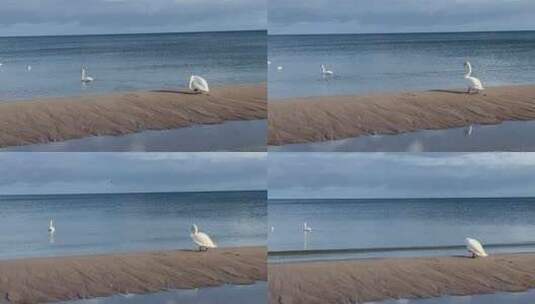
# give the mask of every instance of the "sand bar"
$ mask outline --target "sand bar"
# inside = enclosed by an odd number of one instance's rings
[[[200,252],[182,250],[123,254],[43,258],[0,261],[0,303],[29,303],[48,302],[102,296],[108,296],[119,293],[144,293],[155,292],[167,289],[197,288],[227,284],[250,284],[267,279],[266,260],[266,247],[240,247],[238,248],[224,248]]]
[[[136,92],[120,94],[48,99],[26,101],[0,102],[0,147],[52,142],[98,135],[121,135],[148,130],[159,130],[179,128],[199,124],[216,124],[226,121],[267,119],[266,84],[259,85],[214,87],[208,95],[180,93],[179,91],[164,91]]]
[[[427,129],[442,129],[466,126],[473,124],[495,124],[510,120],[535,120],[535,84],[527,86],[508,86],[489,88],[481,94],[470,95],[458,90],[442,90],[384,95],[313,97],[274,101],[269,103],[269,128],[268,144],[273,145],[314,142],[347,138],[375,134],[395,134]]]
[[[448,295],[463,295],[518,291],[524,291],[535,287],[535,254],[518,254],[516,255],[497,255],[481,259],[473,259],[465,257],[388,258],[342,261],[304,262],[269,265],[269,283],[270,303],[288,304],[359,303],[404,298],[424,298]]]

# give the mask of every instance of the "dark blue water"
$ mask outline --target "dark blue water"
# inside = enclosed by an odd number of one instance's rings
[[[62,96],[183,87],[191,73],[204,76],[211,85],[257,83],[266,81],[266,31],[243,31],[236,32],[181,33],[161,34],[107,35],[33,37],[0,37],[0,60],[3,64],[0,68],[0,100],[27,99],[37,97]],[[80,65],[87,65],[90,76],[97,79],[92,83],[84,87],[80,81]],[[27,65],[32,65],[32,70],[27,72]]]
[[[324,200],[270,200],[268,205],[269,225],[275,228],[269,232],[268,242],[270,251],[328,249],[344,249],[349,248],[362,249],[427,246],[436,247],[461,245],[460,250],[446,254],[464,254],[464,237],[471,236],[478,239],[485,244],[532,244],[535,240],[535,198],[503,198],[481,199],[454,198],[456,199],[398,199]],[[304,234],[302,226],[305,221],[313,228],[312,232]],[[511,250],[514,252],[523,248],[518,247]],[[494,249],[489,248],[491,255]]]
[[[0,196],[0,232],[0,259],[45,256],[54,256],[168,249],[187,249],[194,248],[189,235],[190,226],[195,222],[201,230],[210,234],[220,247],[266,244],[266,191],[252,192],[161,193],[143,194],[54,195],[30,196]],[[55,219],[56,231],[52,239],[47,232],[49,218]]]
[[[466,87],[463,76],[464,72],[463,63],[468,59],[474,67],[474,76],[479,77],[485,86],[495,86],[513,84],[535,84],[535,32],[488,32],[486,33],[459,33],[330,35],[269,36],[269,58],[272,63],[268,68],[269,88],[269,96],[274,99],[287,97],[359,94],[365,94],[373,92],[422,90]],[[335,73],[335,77],[325,79],[320,74],[320,64],[327,64]],[[282,71],[277,70],[276,66],[284,66]]]

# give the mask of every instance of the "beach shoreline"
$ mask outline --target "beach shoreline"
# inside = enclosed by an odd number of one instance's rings
[[[463,127],[473,124],[498,124],[505,121],[525,121],[535,119],[535,85],[524,85],[520,86],[505,86],[488,88],[481,94],[468,94],[462,90],[437,90],[418,92],[403,92],[395,94],[378,94],[363,96],[352,96],[308,97],[269,101],[268,134],[268,144],[274,146],[289,144],[318,142],[379,134],[397,134],[422,130],[433,130]]]
[[[73,97],[50,98],[26,101],[0,102],[0,147],[21,146],[31,144],[38,144],[103,135],[124,135],[149,130],[163,130],[180,128],[198,125],[218,124],[228,121],[262,120],[267,118],[266,84],[214,87],[209,94],[190,94],[172,90],[161,90],[103,95],[92,95]]]
[[[297,262],[268,264],[269,278],[269,303],[277,304],[324,303],[360,303],[407,298],[426,298],[450,295],[462,295],[485,294],[500,292],[521,292],[535,287],[535,253],[527,254],[506,254],[492,255],[486,258],[473,259],[461,256],[368,259],[331,261]]]
[[[141,294],[173,289],[188,289],[218,286],[226,284],[244,285],[267,280],[266,257],[268,248],[260,246],[252,247],[220,248],[202,252],[187,250],[178,250],[112,254],[18,259],[0,261],[0,290],[1,298],[9,303],[24,303],[51,302],[110,296],[115,294],[130,293]]]

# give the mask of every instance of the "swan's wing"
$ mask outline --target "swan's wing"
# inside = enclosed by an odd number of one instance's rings
[[[483,88],[483,86],[481,82],[478,78],[472,77],[468,77],[467,79],[470,83],[472,87],[478,89],[482,90]]]
[[[198,232],[191,235],[192,238],[195,243],[200,246],[210,248],[216,248],[217,246],[208,235],[202,232]]]
[[[468,250],[478,256],[487,256],[487,254],[480,242],[474,239],[468,238],[465,240]]]

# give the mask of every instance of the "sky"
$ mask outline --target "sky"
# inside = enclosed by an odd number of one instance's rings
[[[268,159],[268,195],[270,199],[297,198],[394,198],[469,197],[504,197],[535,196],[535,153],[420,153],[416,154],[404,153],[270,153]]]
[[[0,10],[0,36],[57,35],[123,33],[138,33],[208,31],[265,29],[266,25],[267,5],[265,0],[2,0],[2,6]]]
[[[221,152],[219,153],[0,153],[0,195],[13,194],[48,194],[158,192],[207,191],[250,190],[266,190],[266,153],[229,153]]]
[[[535,30],[535,1],[531,0],[290,0],[269,0],[269,34],[313,34],[336,33],[382,33],[405,32],[447,32],[470,31],[517,30]]]

